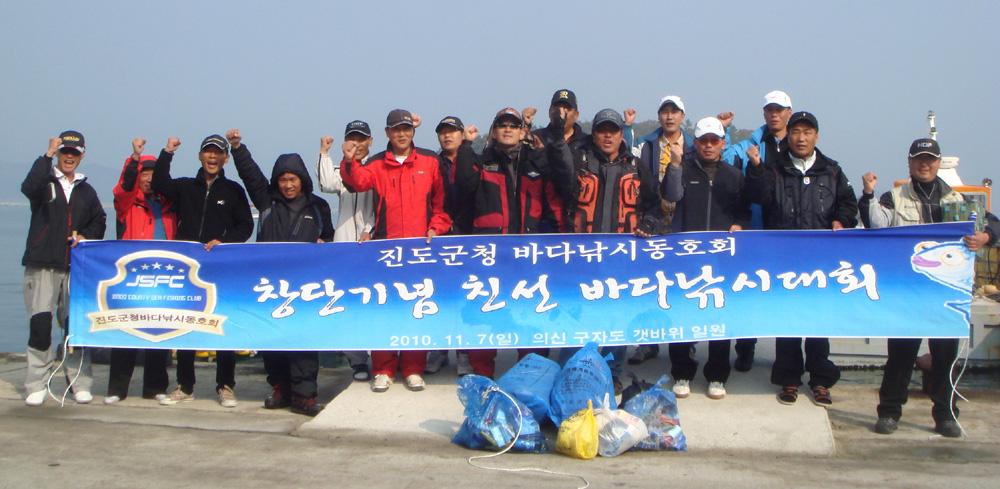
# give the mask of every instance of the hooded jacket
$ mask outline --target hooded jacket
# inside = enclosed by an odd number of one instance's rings
[[[437,154],[426,149],[414,147],[402,163],[397,161],[391,150],[391,142],[386,150],[370,157],[363,167],[356,159],[341,162],[340,172],[343,182],[359,192],[375,189],[375,223],[372,235],[373,239],[387,239],[425,237],[431,228],[438,235],[444,235],[451,228],[451,219],[444,210],[444,188]]]
[[[313,183],[302,159],[298,154],[284,154],[279,156],[274,163],[270,183],[265,177],[244,143],[232,149],[235,167],[244,184],[251,200],[259,212],[257,242],[296,242],[315,243],[319,238],[326,242],[332,241],[334,236],[330,207],[325,200],[313,194]],[[292,201],[287,200],[280,190],[278,184],[280,177],[287,173],[296,175],[301,183],[301,191],[299,197]]]
[[[223,169],[210,185],[206,183],[203,169],[199,168],[195,178],[171,178],[170,170],[173,154],[162,149],[155,165],[152,182],[152,190],[172,201],[178,220],[176,239],[206,243],[216,239],[224,243],[243,243],[252,235],[254,226],[250,206],[242,186],[226,178]]]
[[[751,201],[762,206],[764,228],[782,230],[831,229],[834,220],[838,221],[846,228],[857,227],[858,206],[856,196],[850,183],[838,163],[822,154],[819,149],[815,149],[816,161],[804,176],[793,164],[786,142],[782,142],[782,149],[776,162],[762,163],[756,166],[749,165],[747,172],[747,188]]]
[[[606,155],[595,146],[592,137],[588,137],[587,141],[573,153],[576,176],[575,197],[569,212],[568,225],[570,232],[583,233],[632,233],[638,228],[649,234],[659,234],[662,219],[659,193],[655,177],[632,155],[626,142],[622,142],[615,160],[610,162]]]
[[[70,244],[68,240],[75,231],[85,239],[103,239],[106,228],[106,214],[95,191],[84,178],[76,183],[68,203],[62,186],[54,175],[53,158],[44,156],[37,158],[21,186],[21,191],[30,201],[31,219],[25,252],[22,259],[22,265],[63,270],[69,270]]]
[[[151,155],[142,155],[139,161],[134,161],[130,155],[126,160],[118,183],[113,189],[114,205],[116,213],[117,233],[117,238],[125,240],[148,240],[154,238],[156,219],[154,212],[144,193],[136,184],[141,165],[145,162],[155,162],[156,158]],[[177,225],[176,216],[172,208],[172,203],[160,195],[160,222],[167,240],[175,239]]]

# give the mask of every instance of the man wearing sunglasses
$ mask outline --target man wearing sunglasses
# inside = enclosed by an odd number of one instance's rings
[[[106,214],[94,189],[86,181],[86,177],[76,171],[85,154],[85,139],[78,131],[64,131],[59,137],[50,139],[48,149],[44,155],[37,158],[21,186],[21,190],[31,203],[31,222],[22,264],[25,268],[24,291],[30,329],[27,349],[26,402],[27,406],[40,406],[49,394],[45,383],[51,375],[56,353],[51,344],[53,310],[57,314],[58,324],[64,331],[68,331],[70,249],[85,239],[103,239],[106,227]],[[65,355],[66,379],[71,383],[76,403],[84,404],[92,401],[91,387],[93,380],[89,349],[78,348]]]

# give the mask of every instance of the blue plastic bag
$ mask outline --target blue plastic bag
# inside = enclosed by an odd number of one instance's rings
[[[610,399],[611,409],[617,408],[611,372],[606,360],[599,354],[597,342],[590,342],[578,351],[567,361],[565,366],[557,375],[550,398],[550,418],[558,426],[567,418],[587,408],[589,400],[595,405],[600,405],[607,393]]]
[[[557,376],[560,370],[558,363],[533,353],[527,355],[523,358],[497,381],[497,385],[504,391],[512,395],[528,407],[536,421],[543,422],[549,417],[550,405],[550,395]]]
[[[643,420],[649,432],[649,436],[635,445],[634,450],[669,451],[686,451],[686,439],[680,426],[675,393],[665,387],[670,379],[665,374],[652,388],[639,394],[625,403],[625,411]]]
[[[458,397],[465,407],[466,419],[452,440],[453,443],[472,449],[499,451],[515,440],[512,450],[533,453],[545,453],[549,452],[546,440],[530,410],[519,401],[503,392],[491,379],[476,375],[467,375],[458,380]],[[517,434],[520,423],[520,435]]]

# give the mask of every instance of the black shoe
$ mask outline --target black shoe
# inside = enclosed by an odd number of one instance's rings
[[[271,396],[265,399],[264,404],[264,409],[281,409],[291,405],[290,392],[289,386],[281,384],[273,385],[273,392]]]
[[[782,404],[789,405],[794,404],[797,400],[799,388],[796,386],[784,386],[777,396],[778,401]]]
[[[316,402],[314,398],[307,398],[295,396],[292,401],[291,406],[291,411],[294,413],[314,417],[320,413],[324,409],[323,405]]]
[[[897,421],[891,418],[887,417],[880,417],[876,423],[874,427],[874,431],[879,434],[888,435],[894,433],[897,429]]]
[[[934,431],[948,438],[960,438],[964,432],[956,420],[948,420],[935,425]]]
[[[627,360],[628,364],[633,365],[637,365],[642,363],[645,361],[656,357],[659,353],[650,345],[638,345],[631,356]]]
[[[753,365],[754,357],[754,352],[750,351],[752,352],[738,353],[737,357],[734,363],[734,369],[739,372],[747,372],[751,370]]]

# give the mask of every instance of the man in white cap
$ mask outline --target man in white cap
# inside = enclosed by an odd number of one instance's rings
[[[713,116],[699,120],[695,128],[694,139],[695,155],[678,163],[670,162],[663,184],[663,199],[676,203],[675,215],[679,218],[673,222],[673,232],[701,231],[725,231],[732,232],[744,229],[749,225],[750,215],[749,202],[744,191],[744,177],[741,170],[723,161],[721,156],[725,143],[725,128],[722,122]],[[703,371],[708,383],[707,396],[712,399],[723,399],[726,395],[725,385],[730,373],[730,339],[708,341],[708,360]],[[691,356],[694,343],[671,343],[668,348],[671,364],[671,376],[676,380],[673,390],[677,398],[686,398],[690,393],[690,384],[697,371],[697,363]]]

